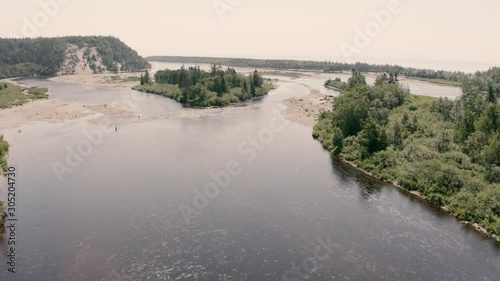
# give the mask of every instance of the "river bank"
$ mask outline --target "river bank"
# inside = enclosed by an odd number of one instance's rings
[[[83,118],[94,115],[99,114],[112,119],[118,120],[133,119],[138,118],[130,110],[117,104],[86,104],[77,102],[71,103],[65,103],[53,98],[50,89],[47,93],[50,98],[44,99],[31,100],[24,104],[4,109],[0,109],[0,136],[4,130],[22,127],[20,126],[39,122],[46,123],[62,123]],[[125,77],[121,80],[111,79],[116,76],[114,74],[92,75],[84,75],[60,76],[49,78],[50,81],[83,84],[99,86],[128,87],[129,83],[134,83],[125,79],[131,73],[124,73],[119,77]],[[30,86],[18,81],[18,78],[0,79],[0,83],[8,83],[25,88]],[[4,180],[3,175],[0,175],[0,192],[3,188]],[[17,133],[22,134],[22,129],[19,129]]]
[[[92,74],[77,74],[73,75],[57,76],[49,78],[48,80],[55,82],[65,83],[80,84],[98,86],[121,87],[128,87],[130,88],[138,84],[139,84],[142,72],[127,72],[123,73],[114,73]]]
[[[437,206],[433,204],[424,196],[420,193],[416,191],[411,191],[405,188],[396,181],[390,182],[385,180],[380,176],[360,167],[353,162],[339,156],[334,156],[339,158],[342,162],[348,164],[348,165],[366,175],[393,186],[409,196],[412,196],[434,207],[439,209],[444,212],[445,212],[454,218],[458,220],[454,214],[447,208],[443,206]],[[493,234],[489,233],[485,228],[478,224],[467,221],[459,221],[463,224],[471,227],[478,232],[488,237],[500,242],[500,236]],[[331,152],[332,156],[334,152]]]
[[[286,116],[290,121],[295,122],[308,127],[313,127],[318,119],[320,113],[326,110],[331,110],[332,106],[333,98],[323,94],[317,90],[310,90],[309,96],[301,97],[296,97],[288,99],[283,102],[286,107]]]
[[[413,115],[413,124],[404,128],[407,137],[402,137],[398,145],[398,132],[394,134],[393,142],[385,142],[384,138],[391,137],[391,128],[381,127],[371,130],[373,134],[367,137],[367,126],[354,137],[349,139],[343,137],[343,133],[335,122],[344,122],[343,116],[335,113],[340,112],[346,112],[346,104],[355,103],[360,99],[361,95],[353,89],[350,93],[354,96],[342,96],[336,100],[337,104],[337,112],[322,115],[321,119],[314,128],[313,136],[319,139],[326,149],[340,155],[342,160],[355,168],[372,177],[382,180],[429,203],[452,215],[464,224],[471,225],[478,231],[500,242],[495,221],[486,221],[484,218],[490,215],[495,219],[494,204],[490,204],[476,213],[477,208],[469,201],[459,201],[460,196],[473,199],[487,193],[493,196],[498,193],[494,183],[483,181],[479,183],[482,188],[480,192],[474,193],[466,188],[472,184],[473,179],[484,178],[484,174],[472,171],[447,158],[452,148],[443,152],[431,145],[423,146],[422,143],[427,142],[433,143],[439,140],[429,136],[431,131],[435,137],[443,127],[453,128],[454,125],[435,117],[430,109],[434,103],[436,99],[414,95],[406,97],[408,102],[393,110],[388,112],[388,120],[400,120],[404,123],[409,114]],[[365,145],[369,141],[383,143],[386,147],[369,152],[370,147]],[[443,177],[450,176],[456,178],[457,185],[451,186]],[[422,137],[408,140],[408,136],[412,136],[419,132]],[[477,165],[465,155],[461,154],[470,165]],[[426,162],[423,153],[432,160]],[[382,131],[380,138],[372,137]],[[414,179],[428,179],[428,182],[418,181]]]

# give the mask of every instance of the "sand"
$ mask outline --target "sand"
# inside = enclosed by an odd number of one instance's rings
[[[67,104],[50,98],[50,88],[49,91],[49,99],[45,100],[35,100],[20,106],[13,107],[8,109],[0,110],[0,132],[7,129],[16,128],[24,124],[35,122],[60,123],[65,121],[78,119],[92,115],[101,114],[113,119],[123,119],[136,118],[136,115],[126,109],[113,104],[109,105],[87,105],[80,103],[75,103]],[[139,77],[141,73],[122,73],[118,74],[85,74],[58,76],[48,79],[59,82],[118,87],[131,87],[139,83],[131,81],[127,82],[120,80],[112,80],[111,77],[117,76],[124,78],[132,76]],[[28,86],[11,79],[5,79],[0,82],[7,82],[26,87]]]
[[[67,104],[50,98],[50,88],[49,90],[49,99],[32,101],[22,105],[6,109],[0,109],[0,136],[3,130],[17,128],[25,124],[36,122],[57,123],[61,123],[66,121],[79,119],[93,115],[100,114],[111,119],[119,120],[128,119],[136,119],[136,115],[124,108],[119,107],[113,104],[109,105],[87,105],[79,103],[75,103]],[[60,76],[49,79],[60,82],[88,84],[96,85],[128,87],[134,86],[138,82],[129,82],[111,81],[111,76],[116,76],[116,74],[89,75],[81,74],[82,75]],[[0,81],[14,84],[25,87],[28,86],[11,79],[5,79]],[[0,175],[0,192],[2,192],[4,180],[3,175]],[[140,74],[125,73],[118,76],[122,77],[126,77],[135,75],[140,76]],[[89,120],[89,122],[98,122],[95,120]]]
[[[57,123],[61,123],[66,121],[80,119],[89,116],[100,114],[112,120],[135,120],[137,115],[125,109],[110,105],[86,105],[75,103],[69,104],[65,104],[58,101],[49,99],[49,100],[34,101],[23,105],[3,110],[0,110],[0,134],[3,130],[17,128],[25,124],[36,122]],[[97,125],[98,120],[94,118],[87,121]]]
[[[327,96],[323,94],[317,90],[311,90],[309,95],[302,97],[296,97],[285,100],[284,103],[286,107],[286,118],[293,122],[301,124],[305,126],[312,127],[316,124],[320,113],[323,111],[331,110],[332,107],[333,97]]]
[[[122,108],[119,108],[112,105],[85,105],[77,103],[65,104],[58,101],[49,99],[49,100],[32,101],[23,105],[3,110],[0,110],[0,132],[7,129],[16,128],[24,124],[28,124],[34,122],[61,123],[65,121],[78,119],[100,113],[112,119],[129,119],[136,118],[135,114]]]
[[[62,83],[82,84],[87,85],[101,86],[120,87],[128,87],[130,88],[139,84],[139,81],[125,81],[121,80],[130,77],[135,77],[139,78],[141,76],[141,72],[131,72],[129,73],[116,73],[94,74],[80,74],[72,75],[56,76],[48,79],[51,81]],[[112,77],[119,77],[119,80],[113,80]]]

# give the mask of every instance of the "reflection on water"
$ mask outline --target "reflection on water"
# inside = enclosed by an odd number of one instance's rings
[[[0,270],[0,280],[281,280],[284,273],[296,266],[300,269],[293,280],[497,280],[500,272],[500,245],[463,226],[454,219],[393,187],[364,175],[331,157],[311,136],[311,129],[291,123],[261,150],[256,150],[255,159],[248,161],[248,155],[239,151],[240,145],[260,133],[283,108],[280,101],[293,96],[307,95],[309,89],[322,89],[326,74],[295,79],[283,78],[279,88],[261,101],[241,107],[190,113],[171,100],[156,96],[143,100],[136,109],[144,119],[120,122],[120,131],[106,134],[102,143],[59,183],[50,163],[64,160],[67,146],[73,146],[83,138],[82,131],[92,129],[95,125],[79,120],[58,124],[33,124],[23,126],[21,135],[15,129],[6,131],[5,136],[13,145],[9,161],[18,166],[20,229],[18,233],[18,274],[12,275]],[[193,205],[194,189],[200,189],[213,180],[211,173],[223,171],[229,161],[237,161],[242,167],[242,173],[231,178],[229,184],[187,223],[179,209],[179,204]],[[85,99],[85,104],[110,102],[133,92],[120,88],[108,89],[44,82],[51,89],[55,98],[68,101]],[[332,252],[311,275],[304,271],[303,261],[315,254],[319,239],[330,239]],[[0,264],[5,264],[7,245],[4,240],[0,249]]]

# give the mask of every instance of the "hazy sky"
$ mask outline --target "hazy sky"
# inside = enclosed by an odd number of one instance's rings
[[[416,62],[424,60],[479,62],[500,65],[500,44],[498,12],[500,8],[500,2],[496,0],[471,1],[459,0],[442,0],[436,1],[424,0],[311,0],[307,1],[287,0],[149,0],[137,1],[115,0],[35,0],[13,1],[2,0],[2,15],[0,19],[0,37],[20,36],[111,35],[118,37],[144,56],[155,55],[187,55],[236,57],[322,59],[341,60],[349,57],[341,46],[352,51],[351,59],[359,59],[395,62],[411,59]],[[355,44],[356,29],[365,30],[368,24],[371,29],[368,44]],[[372,13],[384,10],[392,17],[381,24],[373,24],[375,19]],[[46,12],[39,3],[57,4]],[[400,8],[391,10],[387,8],[391,1],[400,4]]]

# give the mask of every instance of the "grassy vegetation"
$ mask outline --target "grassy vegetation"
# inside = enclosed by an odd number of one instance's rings
[[[273,71],[264,71],[260,73],[264,76],[280,76],[292,78],[297,79],[302,77],[303,76],[310,76],[308,75],[307,75],[295,72],[291,72]]]
[[[48,90],[47,88],[37,88],[39,87],[26,88],[16,85],[9,83],[2,83],[0,86],[0,109],[4,109],[24,104],[32,100],[43,99],[49,98],[47,94]]]
[[[451,86],[460,87],[462,84],[462,82],[449,80],[444,79],[440,79],[426,78],[412,77],[411,80],[416,80],[430,83],[435,84],[447,86]]]
[[[409,191],[417,192],[433,204],[444,208],[461,220],[479,224],[491,234],[500,235],[500,108],[492,92],[487,96],[473,84],[465,82],[463,86],[463,96],[455,101],[412,95],[398,84],[389,84],[382,79],[378,79],[373,87],[361,82],[349,83],[343,95],[335,99],[332,111],[323,113],[314,129],[313,136],[320,140],[324,147],[361,168],[385,180],[396,183]]]
[[[133,76],[121,77],[117,75],[115,75],[113,76],[107,77],[105,82],[108,83],[122,83],[135,82],[139,82],[140,80],[140,78],[136,76]]]
[[[331,80],[332,79],[327,80],[324,84],[325,87],[336,90],[340,92],[344,91],[347,87],[347,83],[343,82],[342,82],[340,78],[335,78],[337,79]]]
[[[134,90],[160,95],[174,100],[178,102],[180,102],[180,101],[182,97],[182,92],[178,85],[165,84],[152,82],[142,85],[138,85],[133,87]]]

